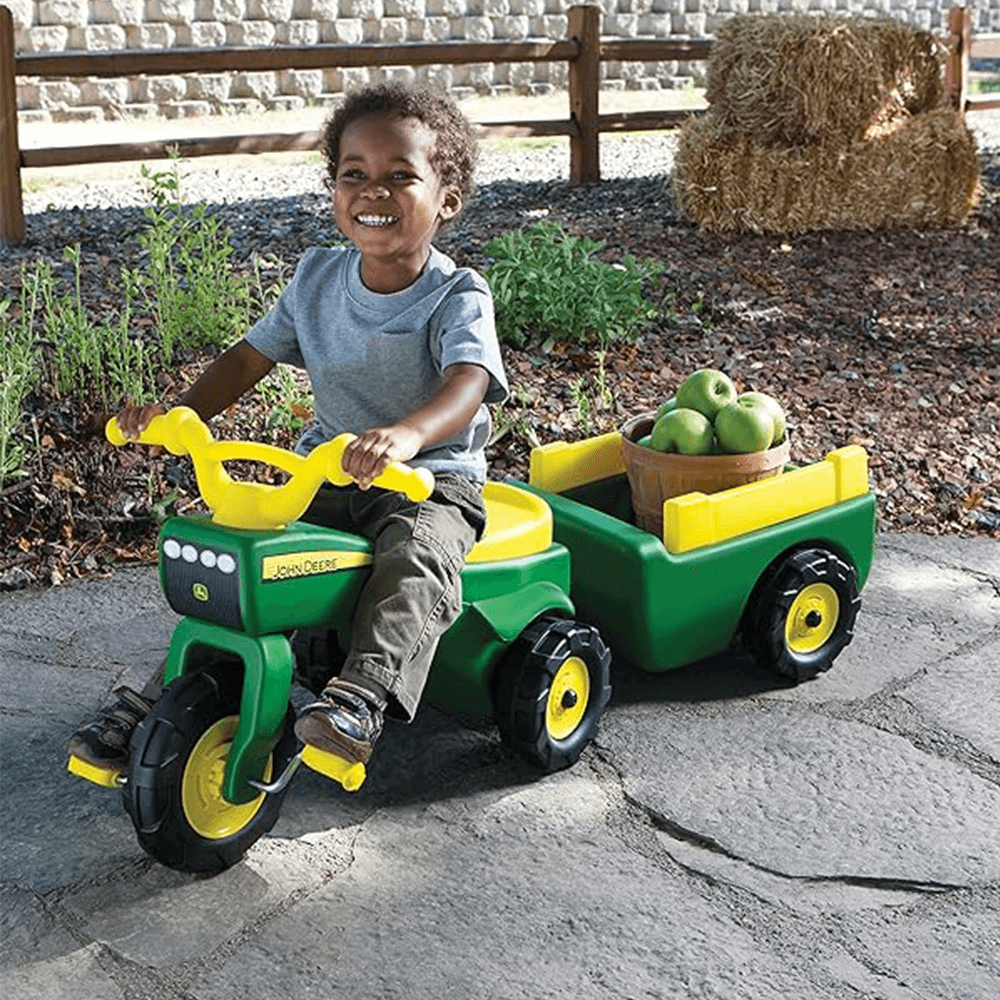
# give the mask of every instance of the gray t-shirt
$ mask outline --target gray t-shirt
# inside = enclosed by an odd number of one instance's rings
[[[365,287],[360,276],[360,252],[351,248],[308,249],[274,308],[247,333],[248,342],[272,360],[306,369],[314,391],[316,422],[306,429],[295,449],[303,453],[345,431],[356,433],[395,422],[419,409],[440,387],[443,370],[451,364],[477,364],[491,376],[485,402],[504,401],[508,389],[495,330],[492,296],[485,280],[474,270],[460,267],[433,246],[424,272],[413,284],[396,293],[378,294]],[[481,483],[486,479],[485,447],[491,432],[490,415],[483,404],[468,426],[454,436],[417,455],[409,464],[427,467],[435,473],[455,472]]]

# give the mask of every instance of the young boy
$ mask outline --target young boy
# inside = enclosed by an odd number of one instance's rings
[[[461,611],[460,573],[465,557],[486,526],[481,490],[486,474],[484,447],[491,433],[487,402],[502,401],[507,393],[488,285],[475,271],[460,268],[431,244],[439,229],[456,218],[471,194],[476,145],[469,123],[450,101],[423,91],[385,84],[352,95],[326,124],[324,147],[336,221],[353,247],[308,250],[275,307],[201,376],[180,401],[208,420],[237,400],[281,361],[305,368],[313,385],[316,419],[296,445],[302,453],[346,430],[360,435],[346,448],[342,463],[355,482],[345,487],[324,486],[302,519],[359,533],[374,541],[373,567],[354,612],[350,648],[339,676],[331,678],[320,698],[300,711],[294,730],[301,740],[354,761],[368,761],[385,713],[410,721],[415,714],[439,638]],[[158,694],[156,678],[140,693],[118,688],[119,700],[69,740],[69,752],[99,766],[112,767],[126,762],[131,733]],[[427,467],[436,475],[436,489],[429,500],[417,504],[398,493],[370,486],[391,460]],[[161,406],[127,406],[117,418],[126,437],[136,437]]]

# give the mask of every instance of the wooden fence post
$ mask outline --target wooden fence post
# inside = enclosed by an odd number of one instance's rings
[[[946,100],[961,113],[965,112],[968,93],[969,62],[972,34],[971,13],[965,7],[952,7],[948,13],[948,50],[945,71],[945,92]]]
[[[25,235],[20,172],[20,151],[18,142],[17,101],[14,67],[14,33],[12,13],[6,6],[0,6],[0,245],[21,242]]]
[[[572,6],[568,12],[568,29],[571,40],[576,40],[580,46],[579,56],[570,62],[568,71],[570,111],[577,130],[570,138],[570,174],[572,183],[582,183],[600,180],[598,104],[600,83],[600,30],[601,8],[588,5]]]

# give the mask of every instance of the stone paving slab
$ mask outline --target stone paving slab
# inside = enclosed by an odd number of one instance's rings
[[[1000,935],[997,918],[998,899],[995,894],[973,902],[977,911],[971,913],[947,904],[934,913],[923,907],[888,915],[881,921],[876,933],[861,934],[859,953],[867,964],[881,969],[890,981],[906,983],[913,991],[915,997],[954,1000],[995,1000],[1000,992]]]
[[[59,958],[77,950],[80,944],[65,928],[59,925],[37,895],[14,885],[5,884],[0,889],[0,969],[30,965]]]
[[[963,738],[996,762],[1000,762],[1000,637],[951,658],[936,669],[929,669],[901,690],[898,696],[913,706],[936,725]]]
[[[173,621],[149,567],[37,594],[0,594],[0,870],[0,973],[5,995],[30,1000],[273,1000],[339,996],[435,999],[703,997],[913,1000],[983,1000],[1000,995],[995,928],[1000,910],[1000,773],[996,753],[999,576],[992,570],[993,547],[888,535],[881,540],[856,639],[827,676],[793,689],[736,651],[661,676],[615,667],[615,694],[596,747],[571,771],[536,782],[503,750],[491,725],[422,708],[413,726],[388,726],[364,789],[351,796],[308,771],[297,775],[276,825],[240,866],[211,879],[167,871],[142,854],[116,795],[66,776],[62,747],[69,728],[125,676],[139,684],[164,649]]]
[[[7,997],[30,1000],[128,1000],[122,989],[102,968],[98,961],[99,945],[89,945],[76,951],[57,958],[5,970],[3,974],[3,989]]]
[[[63,740],[106,699],[113,683],[113,677],[106,668],[76,668],[68,665],[56,666],[44,660],[26,659],[5,649],[0,649],[0,704],[10,707],[10,714],[37,720],[44,718],[48,722],[58,721],[62,725]]]
[[[733,856],[773,872],[801,878],[862,880],[970,887],[1000,882],[1000,842],[996,835],[1000,788],[955,764],[923,753],[904,739],[863,724],[796,710],[756,711],[752,716],[664,711],[662,705],[616,712],[601,739],[612,763],[622,772],[629,797],[675,826]]]
[[[3,789],[0,807],[0,874],[4,885],[14,884],[42,895],[133,864],[143,856],[137,847],[132,828],[120,805],[120,798],[114,791],[102,789],[67,774],[64,745],[68,732],[65,724],[54,720],[4,715],[0,727],[0,759],[2,763]]]
[[[169,968],[206,955],[240,933],[243,927],[254,923],[289,896],[320,881],[311,877],[308,866],[297,862],[294,851],[282,854],[280,870],[261,873],[261,859],[232,868],[213,879],[200,879],[153,864],[126,882],[115,880],[83,888],[64,897],[60,904],[79,921],[81,931],[131,962],[158,969]]]
[[[910,905],[914,899],[913,890],[901,888],[881,888],[873,883],[853,884],[845,880],[827,879],[808,879],[764,869],[743,858],[733,856],[715,847],[687,838],[679,832],[657,832],[657,838],[662,848],[676,863],[717,883],[737,887],[783,908],[788,908],[808,919],[832,913],[843,914],[872,911],[881,912],[889,908]]]
[[[15,628],[18,632],[49,637],[65,642],[77,634],[108,624],[121,626],[137,615],[163,609],[165,605],[156,570],[151,567],[127,567],[106,578],[91,578],[77,585],[65,585],[39,590],[31,589],[4,594],[0,607],[0,630],[6,632]]]
[[[808,995],[819,1000],[835,993],[807,984],[796,969],[764,950],[748,931],[683,885],[669,882],[655,863],[624,849],[607,826],[608,798],[585,772],[566,774],[500,795],[476,795],[428,806],[379,811],[359,832],[350,869],[240,945],[229,959],[207,970],[190,988],[195,997],[234,1000],[261,989],[275,1000],[328,996],[363,996],[420,1000],[443,997],[470,1000],[520,1000],[525,997],[563,998],[697,995],[766,1000]]]
[[[1000,620],[1000,574],[995,578],[978,571],[974,573],[943,560],[931,562],[934,571],[928,571],[928,557],[912,542],[905,550],[891,542],[877,548],[872,573],[861,595],[865,613],[913,624],[931,623],[944,639],[958,645],[995,628]],[[993,562],[988,550],[994,543],[986,541],[987,552],[976,561],[982,565]],[[932,552],[942,552],[939,548],[929,547]]]
[[[950,567],[964,573],[971,573],[989,577],[1000,583],[1000,542],[983,539],[889,533],[879,536],[879,548],[888,551],[902,551],[927,561]]]
[[[109,683],[143,683],[164,658],[172,631],[179,619],[166,604],[161,593],[156,571],[148,567],[131,567],[107,579],[87,580],[85,587],[62,586],[40,591],[20,591],[5,596],[0,608],[0,664],[12,655],[49,664],[106,670],[109,666],[117,669],[109,673]]]

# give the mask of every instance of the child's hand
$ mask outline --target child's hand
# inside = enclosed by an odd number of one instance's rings
[[[406,425],[393,425],[387,427],[371,429],[353,440],[345,449],[341,461],[344,471],[352,476],[362,490],[367,490],[375,478],[381,474],[392,461],[405,462],[414,457],[423,445],[422,434]]]
[[[126,439],[135,440],[155,416],[160,415],[165,412],[162,406],[157,403],[149,403],[137,405],[127,398],[126,402],[116,418],[119,428]]]

